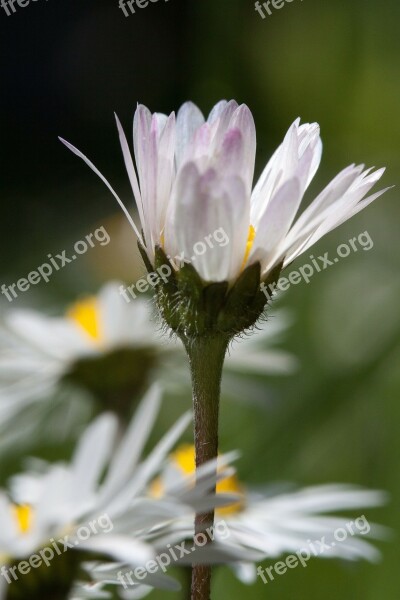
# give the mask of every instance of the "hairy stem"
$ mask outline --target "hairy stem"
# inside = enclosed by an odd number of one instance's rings
[[[214,335],[184,342],[189,358],[192,381],[194,416],[194,433],[196,456],[196,468],[217,457],[218,453],[218,428],[220,389],[222,370],[228,342],[227,337]],[[205,565],[193,565],[192,571],[191,600],[209,600],[211,585],[211,566]],[[195,534],[204,533],[209,538],[206,529],[214,525],[214,510],[204,514],[197,514],[195,520]]]

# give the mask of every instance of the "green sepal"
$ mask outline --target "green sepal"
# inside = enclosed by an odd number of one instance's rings
[[[171,273],[167,276],[166,274],[167,281],[162,280],[161,286],[169,291],[168,292],[172,293],[176,292],[177,286],[176,272],[174,268],[167,257],[164,251],[158,244],[155,248],[155,264],[154,271],[160,273],[160,269],[164,266],[168,267]]]
[[[261,278],[261,264],[257,263],[251,265],[244,270],[230,289],[228,281],[220,282],[209,282],[203,281],[191,263],[185,263],[174,273],[170,262],[161,248],[156,246],[155,253],[155,271],[164,265],[168,265],[171,270],[171,277],[166,281],[160,280],[156,287],[157,301],[162,316],[168,325],[185,343],[200,337],[207,337],[221,335],[226,339],[230,339],[254,325],[263,312],[268,299],[260,288]],[[278,280],[282,265],[278,265],[269,275],[264,283],[267,285]]]
[[[271,298],[267,298],[263,291],[260,288],[255,296],[252,308],[255,313],[262,313],[270,302]],[[283,261],[276,266],[269,273],[266,279],[261,282],[260,285],[263,284],[267,287],[278,282],[281,272],[283,265]]]
[[[253,304],[255,298],[260,291],[260,278],[261,270],[260,263],[255,263],[245,269],[241,274],[229,292],[224,305],[218,318],[218,328],[223,331],[228,331],[235,330],[239,332],[251,326],[259,316],[259,314],[254,314]]]
[[[228,282],[224,282],[212,283],[203,288],[203,299],[206,317],[206,323],[207,327],[217,329],[217,325],[218,317],[226,299],[226,296],[228,288]]]
[[[206,328],[206,313],[203,300],[203,289],[204,285],[202,280],[192,264],[186,262],[177,273],[177,284],[178,292],[175,304],[175,311],[179,316],[181,324],[184,324],[184,332],[186,336],[190,337],[202,335]]]
[[[175,305],[178,297],[177,291],[177,281],[174,269],[163,250],[160,246],[155,246],[155,270],[160,276],[159,281],[155,287],[157,298],[157,303],[162,316],[169,326],[175,331],[181,322],[178,314],[175,309]],[[165,278],[162,280],[163,267],[168,267],[168,275],[165,271]]]

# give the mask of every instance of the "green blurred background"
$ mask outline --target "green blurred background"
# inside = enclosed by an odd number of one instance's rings
[[[128,203],[131,199],[113,119],[115,109],[128,130],[138,100],[156,111],[169,112],[190,98],[206,112],[221,98],[234,98],[249,105],[255,117],[258,140],[257,175],[295,117],[320,122],[324,144],[323,162],[307,196],[307,202],[337,171],[352,162],[389,167],[382,185],[399,184],[400,149],[399,3],[395,0],[380,3],[369,0],[296,0],[262,20],[250,0],[159,0],[126,19],[115,0],[40,0],[9,17],[0,13],[0,56],[2,91],[0,97],[1,154],[0,283],[12,283],[46,260],[46,254],[59,252],[103,224],[113,236],[110,245],[93,251],[13,303],[13,308],[27,306],[57,311],[80,294],[94,291],[111,277],[133,282],[143,269],[137,255],[135,240],[118,212],[112,197],[94,175],[57,141],[57,134],[67,138],[91,157]],[[398,193],[395,188],[358,216],[322,240],[312,252],[316,257],[367,230],[375,244],[368,253],[361,250],[313,277],[310,283],[291,287],[278,304],[289,309],[295,321],[284,347],[300,358],[300,369],[294,376],[260,379],[262,397],[252,398],[252,386],[239,404],[225,395],[222,408],[221,435],[223,451],[239,446],[244,454],[237,467],[247,484],[289,480],[301,485],[334,482],[349,482],[390,491],[391,501],[387,507],[367,514],[394,530],[393,540],[380,545],[384,559],[376,566],[316,560],[305,569],[296,569],[266,586],[260,582],[248,588],[236,581],[228,569],[218,569],[214,582],[214,599],[270,597],[282,600],[327,599],[396,600],[400,598],[398,570],[400,516],[399,443],[400,397],[399,292]],[[166,399],[154,439],[191,403],[188,397]],[[47,448],[44,441],[31,451],[42,456],[64,456],[68,450]],[[1,463],[4,474],[13,471],[21,456]],[[164,592],[152,592],[153,599],[178,597]],[[8,310],[8,302],[1,296],[0,311]]]

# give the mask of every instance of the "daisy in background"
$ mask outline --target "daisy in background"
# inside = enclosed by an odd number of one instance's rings
[[[148,301],[139,298],[129,306],[119,295],[119,283],[109,283],[102,288],[97,296],[82,299],[69,307],[63,317],[51,317],[34,310],[18,309],[4,312],[0,329],[0,426],[3,430],[2,443],[13,442],[15,437],[24,439],[33,426],[47,418],[49,412],[54,413],[55,436],[67,436],[72,426],[88,418],[91,404],[82,400],[95,399],[97,413],[110,409],[128,419],[135,402],[155,378],[162,379],[162,373],[174,359],[176,352],[173,347],[161,339],[152,321],[152,309]],[[18,430],[8,426],[18,414]]]
[[[150,483],[158,473],[169,452],[190,422],[190,414],[185,414],[160,441],[145,459],[140,463],[143,449],[158,413],[160,402],[159,388],[153,387],[142,401],[124,437],[116,444],[118,430],[116,417],[108,413],[99,416],[84,432],[69,464],[55,464],[37,463],[36,469],[13,478],[8,492],[0,491],[0,599],[9,600],[15,597],[28,597],[32,600],[48,597],[69,598],[99,597],[103,585],[79,583],[72,585],[82,576],[81,567],[91,558],[103,557],[103,563],[113,565],[118,561],[133,568],[143,565],[155,556],[158,537],[175,543],[183,539],[172,524],[186,514],[189,520],[193,511],[203,507],[207,508],[219,503],[208,491],[216,481],[211,468],[205,469],[196,486],[163,499],[148,498],[146,491]],[[145,585],[179,590],[178,584],[161,571],[147,576]]]
[[[373,562],[379,559],[380,553],[364,536],[370,536],[381,539],[387,537],[387,528],[370,524],[363,513],[357,512],[355,517],[333,516],[329,514],[335,511],[361,511],[384,504],[387,499],[386,494],[380,491],[365,490],[355,486],[342,484],[322,485],[300,489],[295,489],[282,485],[269,485],[262,489],[251,489],[244,485],[235,474],[219,480],[216,490],[217,494],[236,494],[236,502],[216,509],[216,523],[223,518],[230,536],[220,535],[217,527],[214,539],[237,555],[242,554],[242,559],[231,565],[239,579],[244,583],[254,583],[260,570],[247,554],[251,552],[259,554],[257,562],[274,559],[292,553],[303,552],[306,561],[313,557],[336,558],[353,561],[364,559]],[[150,497],[167,498],[181,488],[182,482],[194,484],[195,462],[194,446],[184,444],[172,453],[160,476],[153,481],[149,489]],[[189,539],[193,534],[193,519],[185,519],[176,524],[180,531],[186,526],[186,534]]]
[[[181,342],[161,335],[160,327],[155,321],[150,300],[139,297],[127,303],[120,294],[121,283],[111,282],[104,286],[97,296],[83,299],[70,306],[63,317],[48,316],[37,311],[16,309],[4,313],[0,329],[0,425],[2,445],[28,439],[31,428],[45,421],[50,424],[49,435],[65,437],[75,426],[88,420],[93,398],[98,412],[110,409],[126,421],[140,395],[155,378],[174,394],[188,389],[189,381],[186,370],[186,362]],[[251,337],[239,341],[237,350],[227,362],[227,374],[235,375],[254,371],[266,374],[282,374],[294,372],[296,361],[292,355],[276,347],[291,323],[284,311],[278,311],[272,328],[262,327],[256,344]],[[227,385],[234,393],[235,383],[228,378]],[[18,415],[18,428],[11,426]],[[174,377],[169,377],[173,367]]]

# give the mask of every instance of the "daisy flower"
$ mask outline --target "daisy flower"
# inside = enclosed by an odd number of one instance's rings
[[[124,437],[116,444],[118,433],[117,418],[109,413],[104,413],[91,424],[81,437],[70,463],[49,465],[40,462],[29,472],[15,477],[11,482],[9,491],[0,490],[0,599],[18,597],[40,598],[57,591],[62,595],[57,597],[68,597],[74,580],[79,577],[81,564],[91,558],[96,561],[100,555],[112,565],[118,561],[135,568],[155,557],[155,549],[158,536],[176,542],[177,536],[170,524],[186,513],[188,519],[199,506],[211,507],[215,500],[206,493],[216,480],[208,471],[199,481],[199,485],[188,492],[170,495],[168,499],[149,498],[146,491],[150,482],[157,475],[168,453],[190,422],[190,414],[184,415],[160,441],[145,459],[140,462],[144,446],[158,413],[160,402],[160,390],[154,386],[142,401]],[[162,573],[147,576],[146,585],[176,589],[178,584]],[[87,597],[91,586],[83,584],[74,588],[73,597],[77,597],[77,588],[82,588],[82,598]]]
[[[329,232],[359,212],[382,194],[385,190],[366,196],[382,175],[385,169],[365,170],[363,165],[350,165],[340,172],[296,219],[304,195],[320,164],[322,148],[318,123],[302,123],[296,119],[264,169],[252,191],[256,148],[256,130],[251,112],[246,105],[224,100],[214,106],[206,120],[197,106],[188,101],[179,110],[177,115],[152,114],[144,105],[138,105],[134,116],[133,141],[136,170],[128,143],[118,118],[117,125],[125,163],[140,217],[140,228],[134,223],[129,213],[109,183],[88,158],[68,142],[60,140],[73,152],[85,161],[106,184],[124,210],[152,267],[156,265],[156,249],[161,248],[168,257],[179,257],[182,265],[187,261],[191,262],[203,282],[229,282],[230,287],[249,266],[259,264],[260,280],[265,282],[276,267],[285,267]],[[222,246],[208,244],[206,251],[192,260],[197,243],[207,241],[221,227],[230,242]]]
[[[255,582],[257,572],[255,563],[247,560],[246,552],[258,553],[257,562],[274,559],[287,554],[302,552],[308,557],[339,558],[352,561],[362,559],[376,562],[381,554],[371,543],[362,538],[368,534],[377,538],[386,536],[386,528],[369,524],[364,514],[355,518],[330,515],[334,511],[346,511],[383,505],[387,496],[382,492],[362,489],[356,486],[340,484],[322,485],[300,489],[282,489],[282,485],[269,485],[262,489],[251,489],[241,483],[235,474],[219,480],[216,489],[217,495],[236,495],[236,502],[216,509],[216,523],[223,518],[230,536],[219,536],[219,530],[215,528],[215,540],[244,558],[231,565],[238,577],[245,583]],[[194,481],[195,465],[195,454],[193,445],[185,444],[172,453],[160,476],[153,481],[149,489],[150,495],[157,498],[167,497],[186,480]],[[193,536],[193,522],[185,519],[188,537]]]
[[[119,283],[113,282],[104,286],[96,297],[85,298],[70,306],[63,317],[48,316],[37,311],[16,309],[4,313],[0,330],[0,422],[2,446],[27,438],[34,424],[47,422],[50,426],[49,435],[64,436],[87,417],[92,402],[83,394],[88,392],[102,410],[111,410],[124,417],[130,412],[135,400],[153,379],[159,380],[166,389],[176,394],[186,390],[190,384],[184,359],[183,348],[180,340],[160,336],[160,326],[154,322],[151,305],[148,300],[138,298],[128,304],[121,296]],[[234,353],[227,359],[227,387],[234,398],[237,387],[237,377],[249,372],[268,374],[290,374],[298,364],[292,355],[277,347],[290,323],[289,316],[278,310],[270,328],[262,324],[257,340],[246,338],[238,343]],[[18,414],[18,429],[12,426]],[[173,366],[175,378],[168,377]]]
[[[232,102],[220,101],[206,119],[193,103],[185,103],[176,115],[153,114],[140,104],[135,113],[133,128],[133,142],[136,170],[128,142],[117,117],[117,126],[124,159],[140,219],[140,229],[108,181],[85,155],[65,140],[60,140],[102,179],[123,209],[137,236],[140,250],[149,273],[164,273],[155,288],[158,309],[165,322],[182,340],[189,358],[192,380],[197,468],[218,455],[218,412],[222,369],[229,342],[240,333],[253,327],[263,312],[268,298],[264,294],[265,286],[276,283],[283,268],[332,230],[362,210],[386,190],[367,195],[385,171],[351,165],[339,173],[298,217],[301,201],[319,166],[322,150],[318,124],[294,121],[253,188],[256,141],[254,121],[249,107]],[[210,594],[211,570],[194,566],[192,580],[193,598],[208,598]],[[204,515],[197,513],[195,532],[201,532]],[[212,522],[214,517],[212,510],[206,517]]]
[[[62,400],[72,385],[75,390],[79,388],[91,394],[100,405],[100,410],[108,409],[127,416],[134,401],[155,377],[162,379],[162,374],[180,353],[177,347],[161,339],[156,327],[152,321],[152,309],[148,301],[139,298],[128,305],[121,297],[118,283],[109,283],[102,288],[97,296],[83,299],[70,306],[63,317],[50,317],[33,310],[19,309],[11,310],[4,314],[0,331],[0,425],[6,426],[17,415],[25,410],[27,415],[26,426],[32,421],[32,410],[40,414],[53,409],[52,404],[55,398]],[[68,422],[67,414],[62,425],[64,432]]]

